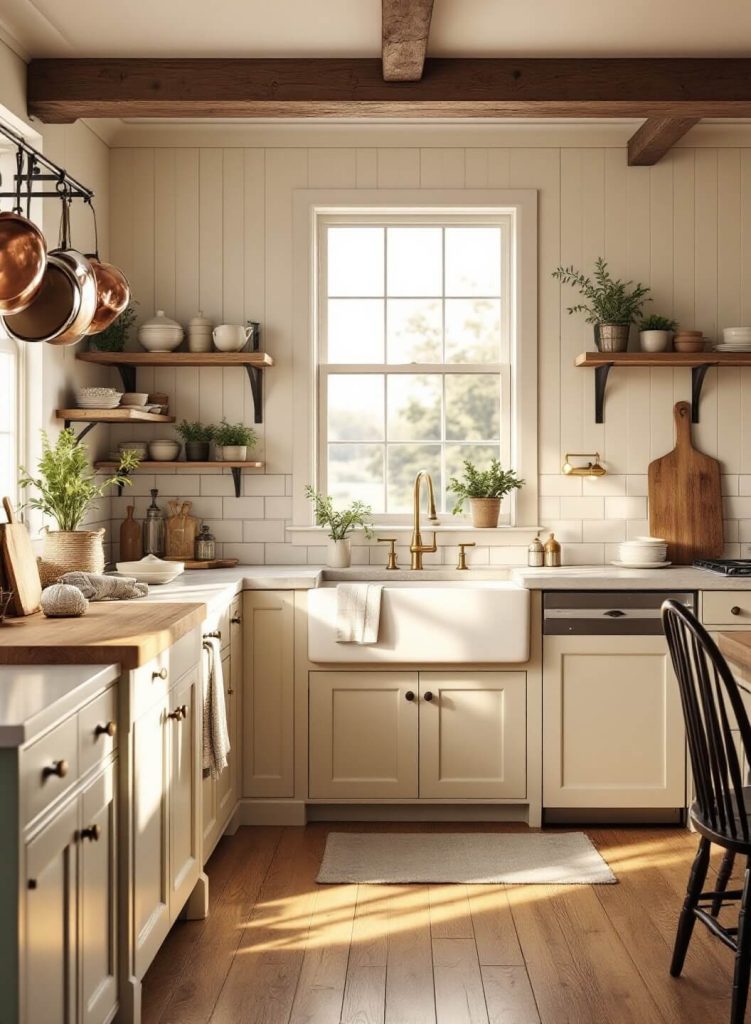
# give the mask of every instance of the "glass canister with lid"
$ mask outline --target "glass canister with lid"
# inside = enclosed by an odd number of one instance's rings
[[[214,535],[211,533],[207,524],[203,522],[195,543],[195,555],[196,561],[213,561],[216,556],[216,544]]]
[[[156,502],[158,494],[158,489],[151,489],[152,504],[148,507],[143,527],[143,547],[144,555],[152,554],[162,558],[165,552],[165,522],[163,512]]]

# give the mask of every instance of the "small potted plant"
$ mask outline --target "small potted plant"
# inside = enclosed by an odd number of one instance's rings
[[[568,307],[568,314],[584,313],[586,322],[594,325],[594,338],[597,349],[601,351],[618,352],[627,350],[631,324],[639,319],[644,303],[652,299],[647,297],[650,289],[638,283],[634,286],[632,281],[625,282],[613,278],[604,259],[600,256],[595,262],[593,280],[571,266],[566,267],[560,266],[551,275],[563,283],[576,287],[588,302]]]
[[[42,455],[34,478],[22,467],[19,482],[21,487],[35,489],[38,493],[27,500],[24,505],[38,510],[57,522],[57,530],[45,529],[40,575],[44,586],[53,583],[66,572],[80,570],[102,574],[105,564],[102,540],[105,530],[88,531],[78,529],[88,511],[110,486],[130,485],[129,472],[139,467],[139,459],[132,450],[122,451],[117,471],[102,483],[97,485],[89,464],[87,446],[78,442],[72,429],[64,429],[53,447],[46,432],[42,432]]]
[[[249,448],[253,449],[257,440],[257,436],[254,430],[240,423],[236,424],[229,424],[225,418],[215,430],[214,437],[217,458],[224,461],[246,461]]]
[[[93,351],[110,352],[118,352],[123,351],[130,331],[136,319],[136,302],[131,302],[125,310],[103,331],[90,337],[89,342],[89,349]]]
[[[639,325],[639,331],[640,347],[642,351],[655,353],[667,350],[673,334],[678,326],[675,320],[653,314],[643,319]]]
[[[372,507],[360,501],[355,501],[344,510],[335,510],[332,497],[317,492],[309,484],[306,488],[306,497],[313,501],[316,525],[329,527],[329,538],[327,552],[327,565],[334,568],[348,568],[351,563],[351,545],[347,534],[355,528],[362,527],[368,540],[374,535],[371,527],[372,515]]]
[[[513,470],[504,471],[497,459],[492,459],[489,469],[482,471],[477,469],[470,459],[465,459],[463,479],[450,478],[447,489],[458,497],[452,514],[460,514],[463,510],[465,501],[469,501],[473,528],[497,528],[501,503],[504,496],[514,490],[522,487],[526,481],[519,478]]]
[[[183,420],[176,427],[177,432],[185,444],[186,460],[190,462],[209,461],[210,444],[216,432],[216,426],[209,424],[205,424]]]

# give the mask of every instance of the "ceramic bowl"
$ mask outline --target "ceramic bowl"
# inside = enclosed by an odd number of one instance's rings
[[[150,460],[159,461],[174,461],[178,459],[182,447],[180,443],[169,439],[150,441],[148,448]]]
[[[134,578],[139,581],[151,584],[162,584],[170,582],[183,573],[185,567],[183,562],[175,562],[162,560],[151,554],[138,561],[116,563],[116,568],[119,574]]]
[[[121,405],[134,407],[145,406],[148,400],[148,393],[124,393],[121,397]]]
[[[685,353],[695,353],[702,352],[705,348],[705,339],[703,338],[694,338],[688,339],[674,338],[673,345],[675,351]]]

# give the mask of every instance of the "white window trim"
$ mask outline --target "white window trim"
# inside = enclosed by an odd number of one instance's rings
[[[489,214],[512,210],[515,218],[512,251],[515,255],[514,296],[515,328],[510,332],[514,350],[510,353],[511,379],[512,464],[527,482],[516,498],[515,520],[509,529],[535,526],[538,520],[537,441],[537,190],[445,189],[438,190],[406,189],[338,189],[334,190],[297,190],[294,197],[293,272],[293,297],[295,344],[293,362],[293,521],[296,527],[309,527],[313,521],[311,504],[305,497],[305,485],[317,481],[319,431],[317,419],[318,363],[316,350],[318,315],[317,249],[318,219],[346,212],[357,216],[417,213],[441,216]]]

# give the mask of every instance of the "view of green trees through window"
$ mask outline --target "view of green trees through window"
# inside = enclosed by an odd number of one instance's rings
[[[507,397],[504,393],[509,347],[506,238],[504,224],[435,224],[424,225],[330,225],[326,231],[326,266],[323,327],[322,408],[325,412],[326,489],[338,502],[360,498],[381,513],[409,512],[415,472],[426,468],[432,475],[443,512],[451,508],[445,491],[449,477],[459,474],[466,457],[484,469],[493,457],[503,460],[509,452]]]

